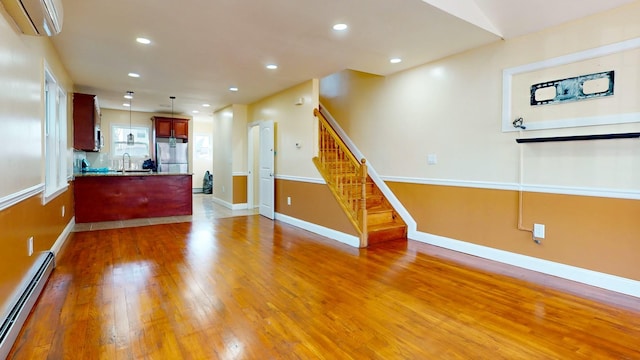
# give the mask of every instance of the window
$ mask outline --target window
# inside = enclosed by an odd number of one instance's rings
[[[139,126],[119,125],[114,124],[111,128],[111,150],[112,156],[121,156],[126,153],[133,157],[149,157],[150,138],[149,134],[151,130],[147,127]],[[134,134],[134,145],[127,145],[127,136],[130,132]]]
[[[68,186],[67,178],[71,174],[70,165],[70,161],[67,161],[67,100],[66,93],[59,85],[49,70],[45,68],[45,84],[44,88],[45,92],[45,163],[45,190],[43,199],[44,204],[66,190]]]
[[[212,156],[211,136],[204,134],[196,134],[194,144],[194,151],[195,155],[198,159],[211,160]]]

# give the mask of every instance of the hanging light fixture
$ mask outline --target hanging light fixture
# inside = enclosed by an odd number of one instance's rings
[[[132,132],[132,108],[131,103],[132,105],[132,99],[134,92],[132,91],[127,91],[127,93],[129,100],[130,129],[130,133],[127,136],[127,146],[132,146],[136,143],[135,142],[134,136]]]
[[[176,146],[176,140],[174,132],[174,130],[172,129],[170,134],[169,141],[169,145],[171,148],[175,148]],[[171,102],[171,117],[173,121],[174,115],[174,104],[175,96],[170,96]]]

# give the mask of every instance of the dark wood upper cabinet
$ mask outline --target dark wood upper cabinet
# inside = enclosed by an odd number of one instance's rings
[[[173,124],[174,136],[179,139],[183,139],[187,140],[188,138],[188,120],[186,119],[173,119]]]
[[[177,139],[188,140],[188,119],[172,118],[154,116],[152,119],[154,121],[155,131],[155,137],[162,138],[167,138],[171,137],[171,133]]]
[[[155,121],[156,137],[170,137],[173,128],[172,125],[172,119],[168,118],[155,117]]]
[[[73,121],[74,143],[74,149],[86,151],[99,151],[101,146],[100,123],[100,112],[97,97],[96,95],[77,93],[73,93]]]

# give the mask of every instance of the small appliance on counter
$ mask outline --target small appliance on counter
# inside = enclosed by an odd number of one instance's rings
[[[157,170],[160,173],[188,173],[188,143],[176,143],[173,147],[170,143],[158,142],[156,148]]]

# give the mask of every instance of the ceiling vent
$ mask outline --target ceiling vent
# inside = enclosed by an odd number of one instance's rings
[[[61,0],[0,0],[7,12],[14,20],[18,27],[24,34],[38,36],[52,36],[61,33],[63,21],[63,9]]]

